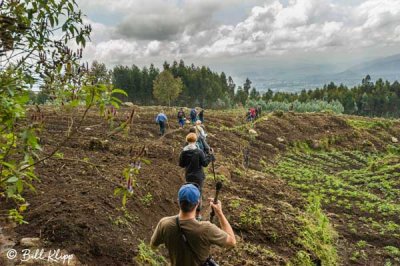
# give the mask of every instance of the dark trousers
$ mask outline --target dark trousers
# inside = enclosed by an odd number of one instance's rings
[[[160,130],[160,134],[163,135],[165,134],[165,121],[159,121]]]

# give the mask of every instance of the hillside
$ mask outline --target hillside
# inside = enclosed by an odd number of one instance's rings
[[[263,116],[254,125],[246,124],[241,111],[206,111],[206,129],[209,134],[208,142],[216,151],[217,177],[224,182],[221,198],[228,218],[239,238],[238,247],[228,251],[216,249],[213,253],[221,265],[322,265],[400,265],[400,147],[396,140],[400,138],[400,122],[395,120],[374,119],[326,114],[301,114],[277,112]],[[20,239],[24,237],[40,237],[44,248],[59,248],[77,256],[77,265],[147,265],[144,260],[153,256],[142,242],[147,243],[159,218],[177,213],[177,190],[183,182],[183,170],[176,164],[188,129],[178,130],[176,121],[170,121],[171,128],[164,137],[158,138],[158,129],[153,121],[159,107],[137,107],[133,128],[128,134],[123,132],[107,137],[111,126],[95,112],[90,112],[80,131],[62,147],[59,155],[36,167],[42,182],[36,182],[36,193],[31,192],[26,196],[30,206],[24,215],[29,224],[14,227],[1,221],[6,226],[0,241],[0,253],[6,245],[21,250]],[[114,188],[123,183],[122,172],[129,165],[132,152],[146,147],[147,157],[152,163],[143,166],[132,197],[128,201],[126,210],[121,209],[121,199],[113,195]],[[44,153],[50,152],[64,136],[70,123],[65,111],[46,107],[43,128],[40,138]],[[214,182],[209,166],[204,197],[213,195]],[[114,121],[114,126],[124,121],[131,109],[123,108]],[[104,147],[95,147],[90,144],[94,137],[105,143]],[[3,255],[0,259],[0,265],[12,265]],[[166,108],[169,117],[175,117],[174,110]],[[249,128],[254,128],[258,135],[249,135]],[[208,218],[209,208],[202,215]],[[1,208],[8,207],[2,201]]]

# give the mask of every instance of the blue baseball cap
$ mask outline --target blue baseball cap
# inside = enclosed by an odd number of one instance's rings
[[[198,188],[195,185],[191,184],[184,184],[179,190],[178,194],[178,198],[179,202],[184,201],[186,201],[193,204],[197,204],[199,202],[200,196],[200,192]]]

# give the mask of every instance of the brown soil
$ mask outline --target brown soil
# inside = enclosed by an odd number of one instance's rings
[[[110,126],[95,112],[90,112],[81,129],[60,150],[64,158],[55,157],[37,166],[37,173],[41,180],[35,184],[36,193],[30,192],[25,196],[30,205],[24,217],[30,223],[16,228],[16,240],[25,237],[39,237],[44,240],[47,247],[61,248],[76,255],[81,262],[88,265],[136,265],[133,259],[138,253],[137,247],[140,240],[148,241],[156,224],[161,217],[177,213],[177,190],[183,182],[183,171],[176,165],[188,128],[179,131],[176,121],[170,121],[170,133],[159,139],[157,125],[153,122],[157,109],[149,107],[140,109],[135,115],[133,128],[127,135],[122,132],[107,138]],[[225,184],[221,197],[226,209],[226,213],[240,239],[239,248],[232,251],[215,251],[217,259],[224,265],[284,265],[299,249],[296,244],[296,230],[300,225],[296,217],[303,208],[304,200],[284,182],[259,172],[264,167],[261,162],[270,163],[297,141],[312,141],[335,137],[336,145],[346,148],[363,147],[363,136],[357,135],[349,125],[340,117],[324,114],[301,114],[287,113],[282,116],[269,115],[267,120],[260,119],[255,126],[257,137],[250,137],[245,122],[220,113],[215,115],[208,112],[206,118],[206,127],[209,134],[208,141],[217,153],[216,167],[223,165],[230,169],[231,177]],[[147,148],[151,164],[143,166],[133,196],[127,203],[128,215],[120,211],[121,199],[113,195],[114,188],[124,183],[121,171],[130,164],[130,151],[139,149],[144,144]],[[69,121],[63,111],[48,108],[45,112],[44,128],[40,136],[44,154],[51,152],[65,135]],[[245,225],[240,219],[240,215],[248,206],[263,205],[261,225]],[[90,150],[90,141],[93,137],[108,141],[108,148]],[[250,156],[250,169],[243,169],[243,151],[248,148]],[[122,122],[131,110],[122,108],[114,124]],[[214,183],[208,178],[204,198],[212,195]],[[264,256],[254,248],[259,247],[273,251],[277,256]],[[371,139],[377,148],[384,147],[383,140]],[[231,201],[239,199],[244,201],[240,206],[230,206]],[[150,192],[152,196],[152,202],[145,202],[142,198]],[[203,215],[208,217],[209,209],[205,209]],[[169,117],[175,117],[170,109]],[[234,172],[235,167],[242,170]]]

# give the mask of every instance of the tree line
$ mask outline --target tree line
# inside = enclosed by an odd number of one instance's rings
[[[135,64],[130,67],[126,66],[118,66],[114,67],[112,81],[115,87],[125,90],[128,94],[128,100],[138,104],[148,105],[160,103],[159,97],[155,97],[153,90],[153,86],[158,75],[163,72],[168,72],[172,74],[174,78],[179,78],[182,83],[182,87],[180,93],[175,99],[171,99],[170,104],[188,106],[199,106],[207,108],[224,107],[232,107],[235,97],[235,85],[231,77],[227,77],[224,72],[220,73],[214,72],[208,67],[204,66],[186,65],[182,59],[179,63],[175,61],[171,64],[165,62],[161,71],[152,64],[148,67],[139,68]]]
[[[380,79],[372,83],[371,77],[368,74],[359,85],[350,88],[342,84],[338,85],[332,82],[326,85],[321,88],[317,88],[313,90],[303,90],[299,93],[275,92],[269,90],[262,95],[262,100],[266,102],[272,101],[277,102],[289,102],[289,103],[297,101],[304,103],[314,100],[322,100],[328,102],[338,101],[343,105],[345,114],[350,114],[367,116],[400,117],[400,83],[397,81],[391,82]]]
[[[321,101],[343,105],[345,115],[349,114],[369,116],[400,117],[400,85],[399,81],[390,82],[379,79],[374,83],[369,75],[362,79],[361,84],[350,88],[342,84],[338,85],[332,82],[319,88],[297,92],[274,92],[270,89],[262,93],[252,86],[252,81],[248,77],[243,85],[237,86],[231,77],[223,72],[219,73],[211,71],[209,67],[203,66],[186,65],[182,59],[179,63],[175,61],[171,64],[165,62],[162,71],[150,65],[141,69],[134,65],[132,67],[118,66],[113,69],[113,83],[115,87],[123,89],[128,93],[130,101],[146,105],[160,103],[153,95],[153,84],[158,75],[163,71],[169,71],[175,78],[179,78],[183,84],[182,93],[170,104],[186,106],[200,106],[206,108],[231,108],[239,105],[245,106],[252,102],[261,100],[266,103],[271,102],[295,103],[308,103]]]
[[[148,67],[140,68],[134,64],[130,67],[119,65],[108,71],[105,64],[94,61],[90,69],[98,83],[112,83],[114,87],[124,90],[128,95],[121,100],[128,101],[143,105],[165,104],[183,106],[200,106],[204,108],[233,108],[237,106],[248,106],[257,102],[267,103],[271,102],[284,103],[286,105],[274,104],[268,106],[292,106],[291,103],[298,107],[298,102],[324,106],[321,102],[333,103],[335,107],[341,104],[345,114],[349,114],[369,116],[400,117],[400,85],[399,81],[390,82],[379,79],[373,83],[369,75],[362,79],[361,84],[350,88],[342,84],[338,85],[332,82],[319,88],[297,92],[275,92],[270,89],[262,93],[252,86],[252,81],[248,77],[243,85],[237,86],[230,75],[228,78],[224,72],[218,73],[205,66],[186,65],[183,60],[175,61],[171,64],[164,62],[161,70],[152,64]],[[43,103],[48,97],[42,91],[37,97],[37,102]],[[174,89],[168,92],[169,87]]]

